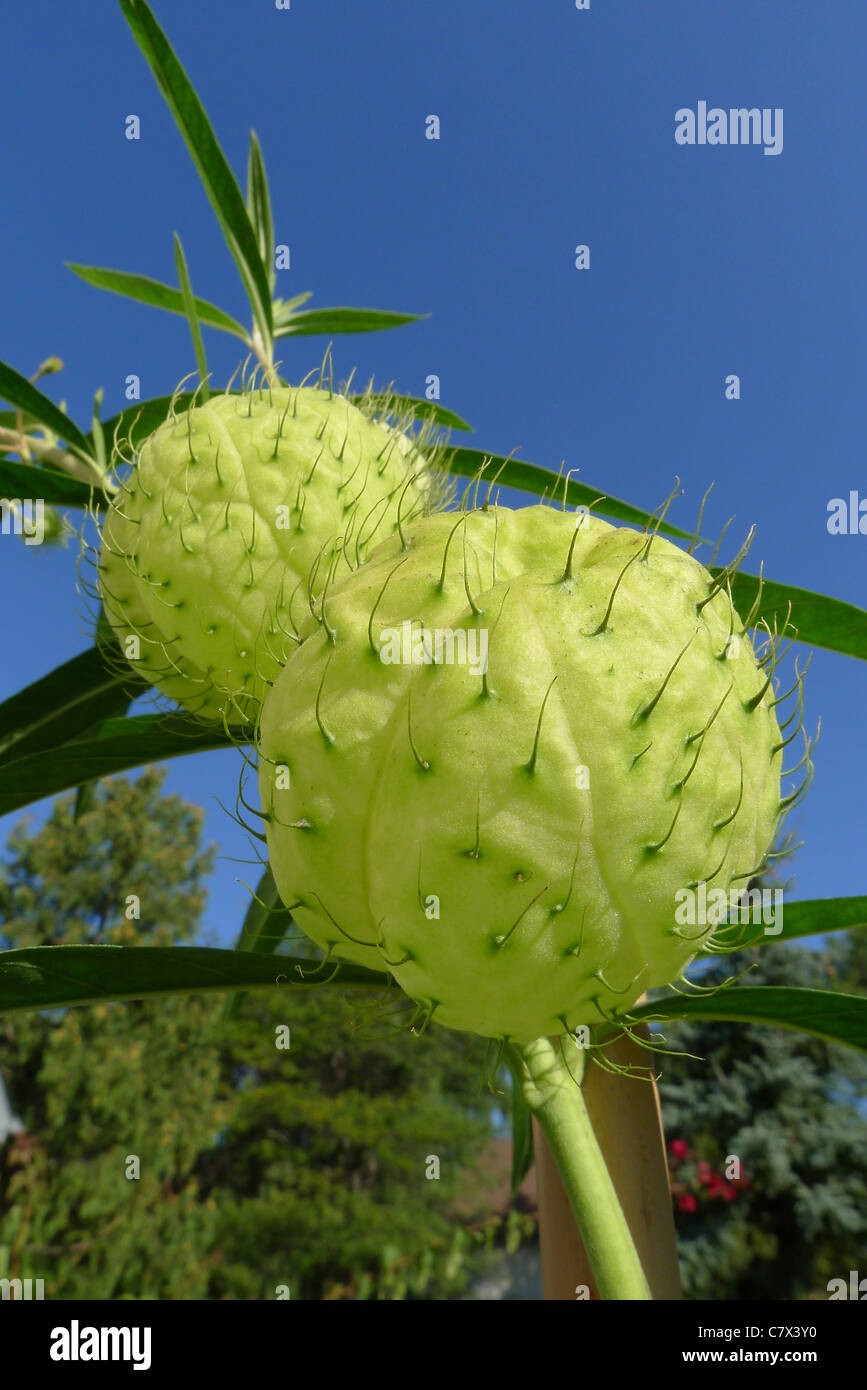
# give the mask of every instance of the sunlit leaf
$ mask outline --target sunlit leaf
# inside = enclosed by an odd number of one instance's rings
[[[120,0],[122,10],[183,136],[241,275],[250,300],[254,318],[265,341],[269,341],[273,333],[271,295],[268,275],[240,188],[217,140],[203,106],[185,71],[145,0]]]
[[[593,512],[643,528],[648,523],[655,524],[649,514],[629,504],[605,494],[601,489],[581,483],[571,477],[567,479],[537,465],[512,458],[507,458],[474,448],[458,447],[447,451],[442,466],[449,472],[459,477],[475,478],[484,465],[479,491],[480,498],[484,499],[490,484],[494,482],[494,490],[507,487],[533,494],[537,497],[546,496],[561,504],[565,501],[567,505],[590,507]],[[692,536],[663,522],[659,529],[663,533],[682,540],[692,540]]]
[[[205,352],[185,255],[180,237],[175,232],[174,237],[175,258],[185,311],[190,328],[197,365],[199,370],[200,392],[202,403],[208,402],[209,397],[208,376]]]
[[[823,934],[829,932],[860,927],[867,928],[867,896],[854,896],[845,898],[810,900],[784,904],[779,922],[773,924],[774,931],[767,932],[763,924],[733,922],[717,928],[714,937],[718,944],[728,947],[742,949]],[[718,953],[704,948],[697,954],[703,957],[712,956]]]
[[[214,948],[88,945],[35,947],[0,952],[0,1013],[179,995],[284,988],[374,987],[380,990],[394,985],[392,978],[346,962],[324,978],[300,973],[292,959]]]
[[[357,403],[363,402],[378,408],[384,409],[388,408],[393,412],[411,411],[416,419],[428,419],[444,427],[472,432],[472,426],[461,417],[438,402],[410,396],[385,393],[351,395],[350,399]]]
[[[276,273],[274,269],[274,232],[269,189],[261,147],[255,131],[251,131],[247,176],[247,210],[256,234],[263,263],[268,269],[269,284],[272,291],[276,282]],[[274,319],[276,325],[276,313]]]
[[[279,337],[324,334],[362,333],[393,328],[417,321],[430,316],[389,312],[372,309],[340,307],[306,310],[293,313],[289,319],[281,322],[276,329],[275,336]]]
[[[797,632],[797,641],[867,661],[867,612],[845,601],[809,591],[796,586],[765,579],[761,586],[761,598],[753,621],[758,624],[764,617],[773,633],[775,622],[781,632],[790,611],[790,624]],[[737,572],[732,583],[732,597],[738,612],[744,615],[750,611],[758,594],[760,582],[758,576]]]
[[[101,487],[93,487],[54,468],[29,464],[2,458],[0,462],[0,497],[37,500],[41,499],[49,504],[64,507],[87,507],[92,503],[106,505],[110,499]]]
[[[186,313],[183,295],[181,291],[171,286],[142,275],[98,267],[85,266],[66,261],[67,267],[88,284],[182,316]],[[198,319],[205,325],[231,333],[247,342],[248,334],[242,325],[217,307],[202,299],[195,297],[194,302]]]
[[[50,758],[42,751],[6,761],[0,767],[0,814],[5,814],[44,798],[76,787],[84,782],[189,753],[230,747],[233,743],[220,724],[211,726],[181,714],[143,715],[125,719],[105,719],[96,732],[53,747]]]
[[[770,1025],[811,1034],[831,1043],[839,1043],[867,1052],[867,998],[828,991],[786,986],[745,986],[724,987],[713,993],[694,996],[676,995],[635,1007],[629,1016],[645,1021],[695,1018]]]

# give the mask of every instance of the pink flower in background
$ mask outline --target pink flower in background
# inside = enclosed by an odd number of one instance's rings
[[[738,1178],[728,1180],[705,1159],[695,1160],[694,1172],[684,1180],[684,1172],[690,1175],[690,1169],[674,1171],[679,1163],[692,1160],[692,1152],[686,1139],[678,1138],[668,1142],[670,1160],[673,1166],[672,1177],[671,1190],[675,1205],[678,1211],[690,1214],[697,1212],[702,1202],[720,1200],[728,1204],[736,1200],[739,1193],[749,1187],[749,1179],[745,1174]]]

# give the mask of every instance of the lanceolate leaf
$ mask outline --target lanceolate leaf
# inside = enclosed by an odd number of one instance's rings
[[[128,686],[126,689],[120,688],[107,692],[100,704],[98,724],[109,718],[121,718],[126,716],[137,691]],[[74,819],[77,823],[90,810],[94,803],[99,780],[93,779],[83,783],[77,788],[74,806]],[[89,725],[82,733],[90,732],[94,726]]]
[[[136,716],[128,719],[109,719],[102,722],[97,732],[54,747],[49,756],[44,751],[8,761],[0,767],[0,815],[16,810],[35,801],[78,786],[84,782],[104,777],[150,763],[191,753],[228,747],[233,743],[220,725],[209,726],[182,714]]]
[[[274,954],[284,939],[292,921],[290,912],[282,903],[270,868],[265,868],[247,911],[235,949],[239,951],[270,955]],[[234,1014],[244,995],[234,994],[225,1001],[224,1016],[229,1017]]]
[[[313,291],[305,291],[286,300],[276,296],[273,301],[273,311],[275,328],[288,322],[295,310],[302,304],[310,300],[313,296]]]
[[[867,929],[867,896],[812,900],[783,904],[782,929],[776,934],[768,934],[761,923],[726,924],[718,929],[714,936],[722,944],[743,949],[822,934],[833,931],[862,927]],[[698,954],[703,957],[712,956],[717,953],[703,948]]]
[[[218,143],[206,113],[187,75],[145,0],[121,0],[121,8],[168,104],[201,178],[250,297],[254,318],[264,339],[270,339],[273,329],[270,285],[257,240],[235,177]]]
[[[190,327],[194,350],[199,371],[199,378],[202,402],[207,402],[209,398],[207,364],[198,315],[196,309],[187,264],[180,237],[175,232],[174,237],[175,256],[185,313]]]
[[[73,814],[73,819],[77,823],[89,812],[94,804],[98,785],[98,781],[90,781],[83,784],[77,788]]]
[[[519,1078],[513,1074],[511,1086],[512,1096],[512,1134],[513,1148],[512,1155],[511,1188],[513,1194],[518,1192],[534,1161],[534,1147],[531,1115]]]
[[[560,478],[552,472],[532,463],[491,454],[479,449],[460,447],[447,451],[443,465],[447,471],[461,477],[474,478],[486,463],[479,490],[479,498],[484,498],[491,483],[495,478],[494,489],[509,487],[539,496],[545,495],[560,505],[565,500],[568,505],[583,505],[604,516],[642,527],[652,521],[648,514],[629,504],[606,495],[602,490],[570,479]],[[662,522],[660,532],[681,540],[693,540],[691,535]]]
[[[274,269],[274,256],[275,252],[273,224],[269,190],[262,152],[255,130],[251,132],[247,177],[247,211],[257,236],[261,257],[268,270],[269,285],[272,291],[276,282],[276,273]]]
[[[867,612],[844,601],[811,592],[791,585],[764,580],[761,590],[761,598],[754,622],[764,617],[773,633],[775,618],[778,630],[782,632],[791,603],[791,625],[797,632],[799,642],[867,660]],[[759,591],[759,577],[738,572],[732,584],[732,596],[737,610],[742,614],[749,612]]]
[[[25,412],[18,412],[14,410],[0,410],[0,427],[4,427],[10,429],[15,429],[19,428],[19,416],[22,425],[25,430],[31,429],[34,425],[38,425],[39,421],[35,421]]]
[[[109,671],[99,650],[94,647],[65,663],[0,704],[0,766],[22,755],[57,747],[103,719],[119,700],[142,692],[149,687],[130,669],[120,674]]]
[[[91,458],[91,447],[86,437],[59,407],[16,370],[4,362],[0,362],[0,397],[25,412],[64,440],[70,448],[86,458]]]
[[[182,291],[143,275],[97,267],[92,267],[66,262],[67,266],[84,281],[91,285],[179,315],[186,315]],[[202,324],[228,332],[248,342],[248,336],[243,326],[217,307],[197,297],[194,300],[197,316]]]
[[[103,490],[97,486],[91,487],[79,480],[48,466],[37,467],[31,464],[0,458],[0,498],[16,498],[41,499],[49,504],[65,507],[87,507],[92,504],[106,505],[109,499]]]
[[[292,958],[196,947],[128,947],[97,945],[40,947],[0,952],[0,1013],[184,994],[222,993],[288,987],[292,989],[352,986],[382,988],[395,985],[389,974],[381,974],[347,963],[323,975],[300,974]]]
[[[131,672],[126,682],[109,677],[83,698],[73,699],[64,692],[60,696],[57,709],[53,714],[47,714],[36,724],[15,738],[0,751],[0,778],[5,767],[41,754],[54,760],[62,746],[101,726],[107,720],[122,717],[134,697],[148,689],[147,685]]]
[[[290,915],[283,906],[270,868],[265,868],[247,911],[235,949],[241,951],[273,954],[284,938],[290,921]]]
[[[766,1024],[809,1033],[832,1043],[843,1044],[867,1052],[867,997],[795,987],[761,986],[732,986],[718,989],[715,993],[697,996],[675,995],[639,1006],[630,1011],[630,1016],[645,1021],[690,1018],[711,1019],[757,1024]]]
[[[417,321],[428,316],[358,308],[336,307],[300,311],[292,314],[288,320],[278,326],[275,336],[279,337],[324,334],[339,334],[368,332],[392,328]]]
[[[355,402],[363,402],[384,408],[388,407],[392,412],[411,411],[417,419],[428,419],[445,427],[472,432],[473,427],[454,412],[444,407],[438,402],[405,395],[390,395],[386,393],[375,393],[371,395],[354,395],[349,398]]]

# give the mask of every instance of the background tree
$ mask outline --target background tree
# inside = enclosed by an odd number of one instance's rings
[[[44,1278],[48,1297],[106,1298],[203,1298],[216,1216],[215,1204],[203,1202],[193,1171],[201,1148],[211,1142],[224,1117],[217,1093],[218,1059],[206,1040],[216,1008],[213,999],[169,999],[5,1017],[0,1027],[0,1069],[25,1131],[0,1148],[0,1244],[7,1246],[11,1274]],[[32,835],[25,821],[12,832],[0,874],[0,941],[4,947],[90,943],[162,945],[189,943],[197,930],[213,855],[200,849],[202,810],[161,792],[165,772],[149,769],[134,781],[120,778],[101,784],[88,809],[76,822],[73,798],[58,799],[42,829]],[[140,1177],[128,1177],[132,1155],[140,1161]]]
[[[490,1215],[483,1174],[471,1172],[491,1134],[492,1093],[485,1087],[485,1044],[480,1038],[431,1027],[421,1037],[378,1019],[378,998],[359,990],[346,997],[332,990],[250,996],[222,1051],[223,1095],[232,1101],[231,1116],[218,1144],[203,1159],[199,1177],[218,1202],[222,1261],[211,1281],[219,1297],[273,1297],[276,1285],[288,1285],[292,1297],[445,1297],[462,1291],[467,1276],[479,1266],[471,1259],[474,1243],[453,1212],[460,1191],[462,1212],[473,1215],[470,1195],[475,1194],[478,1218]],[[289,1028],[289,1048],[277,1046],[277,1030]]]
[[[765,1027],[722,1023],[679,1022],[665,1027],[666,1044],[704,1058],[662,1057],[660,1092],[674,1178],[680,1261],[685,1297],[753,1300],[826,1296],[828,1280],[859,1268],[867,1248],[867,1178],[863,1164],[867,1125],[859,1103],[867,1092],[867,1057],[850,1049],[833,1046],[808,1035]],[[863,932],[832,939],[822,951],[791,945],[770,946],[716,961],[702,983],[713,984],[752,966],[745,983],[834,989],[843,982],[853,992],[867,993]],[[729,1155],[741,1159],[743,1180],[732,1182],[725,1176]]]
[[[479,1178],[477,1223],[467,1193],[467,1175],[491,1133],[492,1093],[484,1086],[485,1044],[477,1038],[432,1027],[421,1037],[391,1030],[369,993],[322,990],[249,996],[232,1022],[224,1022],[222,998],[180,998],[7,1016],[0,1024],[0,1069],[24,1131],[0,1146],[0,1238],[11,1276],[44,1277],[50,1298],[274,1298],[277,1285],[288,1285],[292,1297],[446,1297],[459,1294],[483,1267],[475,1253],[497,1231]],[[0,872],[0,948],[90,943],[156,945],[191,944],[198,930],[213,853],[201,849],[201,810],[161,791],[165,773],[150,769],[133,781],[121,777],[99,785],[86,813],[75,819],[75,799],[61,798],[36,834],[24,822],[13,831]],[[276,1028],[289,1025],[288,1049],[276,1047]],[[127,1178],[129,1156],[140,1159],[140,1178]],[[452,1209],[459,1186],[463,1197],[460,1216]]]

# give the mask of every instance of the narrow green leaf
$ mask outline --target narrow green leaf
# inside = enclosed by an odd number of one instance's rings
[[[429,317],[425,315],[406,314],[368,309],[342,307],[306,310],[292,314],[290,318],[277,326],[275,337],[323,334],[340,334],[376,331],[397,327]]]
[[[106,718],[123,698],[131,698],[147,689],[147,684],[130,669],[120,674],[110,671],[97,647],[93,647],[68,661],[0,703],[0,760],[5,763],[19,756],[57,747]]]
[[[92,411],[91,431],[88,439],[94,443],[94,455],[96,464],[100,477],[104,477],[107,469],[107,453],[105,443],[105,436],[100,416],[100,412],[104,393],[101,387],[95,393]]]
[[[207,382],[208,373],[204,347],[186,260],[181,241],[177,233],[174,233],[174,246],[176,266],[185,310],[190,327],[194,350],[199,371],[201,399],[203,403],[208,402],[210,394]]]
[[[147,686],[146,682],[137,678],[131,670],[131,679],[125,683],[120,681],[114,690],[106,693],[106,697],[99,712],[99,716],[94,725],[89,725],[75,736],[80,737],[95,730],[107,718],[122,718],[127,715],[136,695]],[[76,823],[89,812],[95,802],[99,779],[91,779],[77,787],[73,817]],[[101,609],[101,621],[106,622],[104,615]]]
[[[76,739],[53,748],[50,759],[42,752],[13,759],[0,766],[0,816],[44,798],[76,787],[82,783],[169,758],[232,746],[232,741],[220,725],[209,726],[181,714],[135,716],[127,719],[108,719],[102,722],[96,734]],[[241,737],[252,742],[252,730]]]
[[[357,394],[350,397],[353,402],[366,404],[382,409],[389,408],[393,411],[398,412],[411,410],[417,419],[428,419],[444,427],[473,432],[473,427],[454,412],[444,407],[438,402],[410,396],[385,393]]]
[[[88,284],[182,316],[186,313],[183,293],[171,286],[142,275],[98,267],[84,266],[76,263],[66,262],[67,267]],[[200,298],[195,298],[194,302],[199,321],[206,325],[235,335],[249,343],[249,336],[243,326],[216,306]]]
[[[263,873],[250,903],[235,947],[236,951],[273,955],[284,939],[292,920],[289,911],[283,906],[270,868],[266,868]],[[233,994],[226,999],[223,1014],[225,1018],[234,1016],[243,998],[243,994]]]
[[[791,605],[791,623],[798,633],[797,641],[867,661],[867,611],[841,600],[770,580],[763,580],[760,599],[753,626],[764,617],[773,632],[775,620],[781,632]],[[737,572],[732,583],[732,596],[736,608],[741,615],[749,612],[759,592],[759,576]]]
[[[95,801],[98,781],[94,780],[82,784],[77,788],[73,814],[73,819],[76,824],[89,812]]]
[[[448,472],[461,477],[473,478],[487,461],[480,490],[483,496],[489,483],[496,477],[496,487],[509,487],[539,496],[546,494],[562,504],[565,490],[567,504],[587,506],[602,515],[634,525],[643,527],[653,520],[648,514],[629,504],[606,495],[601,490],[570,479],[566,481],[550,471],[534,464],[512,458],[507,459],[478,449],[460,447],[447,451],[442,464]],[[693,540],[692,536],[663,522],[659,532],[683,540]]]
[[[122,718],[135,696],[144,693],[149,687],[131,671],[126,679],[107,677],[105,683],[97,687],[85,698],[71,699],[65,692],[61,693],[56,711],[43,717],[39,722],[15,737],[0,753],[0,772],[8,765],[17,764],[19,759],[28,759],[38,755],[54,757],[61,748],[90,734],[96,737],[96,731],[108,720]]]
[[[711,995],[692,996],[676,995],[639,1006],[630,1011],[630,1016],[644,1021],[689,1018],[711,1019],[776,1026],[811,1034],[831,1043],[843,1044],[867,1052],[867,997],[796,987],[768,986],[732,986],[720,989]]]
[[[324,978],[299,974],[292,959],[223,949],[188,947],[156,947],[92,945],[27,948],[0,952],[0,1013],[54,1008],[185,994],[223,993],[240,989],[246,991],[288,986],[293,989],[334,987],[396,988],[391,976],[346,963]]]
[[[39,422],[35,420],[26,413],[13,410],[0,410],[0,427],[17,430],[19,426],[19,418],[25,432],[29,432],[35,427],[39,427]]]
[[[272,292],[276,283],[276,273],[274,267],[275,252],[273,222],[268,184],[261,147],[255,131],[251,130],[247,177],[247,211],[257,236],[261,258],[268,271],[269,286]]]
[[[86,483],[48,466],[38,467],[4,458],[0,460],[0,496],[7,498],[18,498],[43,499],[46,503],[64,507],[87,507],[91,505],[107,505],[109,501],[107,494],[98,486],[91,487]]]
[[[27,379],[6,363],[0,361],[0,397],[23,411],[66,441],[67,446],[87,459],[91,459],[90,448],[87,438],[59,407],[39,390]]]
[[[145,0],[120,0],[122,10],[138,44],[144,54],[188,148],[242,277],[252,307],[254,319],[266,344],[270,344],[273,334],[271,294],[268,276],[239,186],[212,129],[210,122],[190,80]]]
[[[513,1195],[518,1192],[534,1161],[534,1148],[531,1113],[524,1097],[523,1089],[517,1077],[512,1074],[512,1153],[511,1188]]]
[[[761,924],[745,923],[724,924],[716,930],[715,937],[720,944],[743,949],[854,928],[867,928],[867,896],[857,896],[844,898],[808,900],[783,906],[782,930],[775,934],[768,934]],[[698,952],[699,957],[716,956],[716,952],[706,949]]]
[[[271,870],[268,866],[264,871],[248,908],[235,948],[239,951],[249,951],[272,955],[284,939],[291,916],[283,906]]]
[[[312,298],[312,291],[306,291],[287,300],[276,297],[273,301],[273,311],[275,327],[288,321],[296,308]]]

